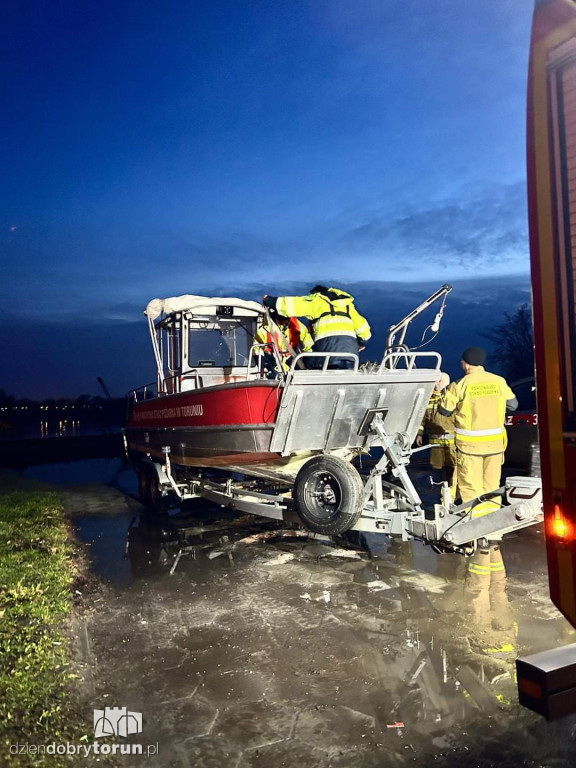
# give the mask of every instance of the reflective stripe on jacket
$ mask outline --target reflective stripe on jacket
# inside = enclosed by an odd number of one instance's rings
[[[287,339],[290,345],[297,353],[301,351],[310,351],[313,345],[313,340],[308,330],[304,324],[295,317],[291,317],[286,328],[279,327],[282,332],[282,335],[275,330],[274,337],[278,348],[282,355],[291,356],[286,344],[285,339]],[[262,325],[258,330],[255,336],[255,342],[259,344],[268,344],[271,346],[266,348],[267,352],[272,353],[272,335],[268,326]]]
[[[481,455],[501,453],[505,450],[506,436],[504,425],[507,400],[513,400],[515,396],[504,378],[488,372],[481,366],[476,366],[473,370],[458,381],[451,383],[446,390],[440,406],[453,414],[455,426],[455,443],[462,452]]]
[[[307,296],[297,297],[278,297],[276,301],[276,309],[278,313],[286,317],[305,317],[311,320],[313,335],[315,341],[332,336],[347,336],[355,338],[362,342],[366,342],[371,336],[370,326],[365,318],[355,309],[353,296],[336,288],[330,288],[324,293],[314,293]]]

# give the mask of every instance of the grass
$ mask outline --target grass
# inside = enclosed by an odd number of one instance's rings
[[[38,744],[71,740],[78,742],[82,734],[82,727],[72,710],[70,690],[74,677],[69,664],[69,641],[65,632],[72,605],[72,587],[75,577],[73,550],[62,508],[55,494],[43,492],[19,492],[0,496],[0,764],[10,761],[9,748],[11,744],[27,742]],[[14,764],[59,766],[61,757],[14,758]]]

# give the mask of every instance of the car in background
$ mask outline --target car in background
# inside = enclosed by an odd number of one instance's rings
[[[510,384],[511,388],[518,400],[518,409],[514,412],[506,415],[506,426],[508,438],[508,444],[505,455],[504,467],[508,470],[520,471],[533,476],[540,477],[540,458],[538,436],[538,417],[536,399],[535,377],[527,377]]]

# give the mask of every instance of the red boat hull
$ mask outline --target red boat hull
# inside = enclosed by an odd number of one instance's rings
[[[128,448],[131,453],[144,454],[162,458],[164,447],[169,446],[171,462],[190,466],[221,466],[243,464],[248,462],[273,460],[279,456],[269,451],[282,391],[277,382],[260,380],[256,382],[233,383],[145,400],[134,405],[126,429]]]

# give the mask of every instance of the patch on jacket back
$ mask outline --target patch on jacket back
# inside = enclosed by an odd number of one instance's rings
[[[481,383],[469,385],[467,388],[467,393],[472,397],[497,396],[501,394],[500,385],[495,382],[493,383]]]

